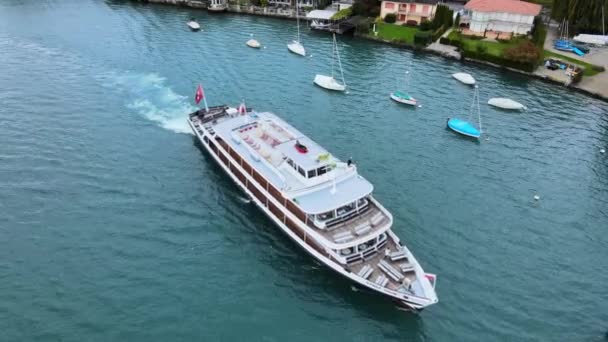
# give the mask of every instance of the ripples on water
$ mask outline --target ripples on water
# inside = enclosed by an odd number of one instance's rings
[[[7,340],[98,340],[241,339],[245,336],[275,340],[501,340],[600,340],[608,322],[606,292],[608,192],[606,157],[598,149],[607,147],[608,113],[606,103],[525,77],[344,37],[338,40],[349,94],[332,94],[311,85],[315,73],[330,73],[331,38],[304,30],[303,43],[312,56],[303,59],[288,53],[285,44],[295,36],[294,23],[257,17],[229,15],[210,16],[201,11],[107,1],[24,2],[13,0],[0,4],[0,137],[0,236],[0,327]],[[184,116],[194,108],[190,99],[197,84],[202,81],[210,104],[246,102],[257,109],[275,111],[343,159],[353,155],[363,174],[375,184],[377,197],[394,213],[397,231],[428,271],[439,273],[439,303],[418,317],[395,311],[392,304],[359,289],[320,266],[279,233],[198,148],[188,133]],[[447,116],[466,116],[473,91],[448,77],[455,71],[470,72],[479,80],[484,127],[490,140],[475,144],[444,129]],[[403,108],[387,99],[412,61],[411,92],[423,108]],[[499,111],[484,104],[489,97],[510,96],[531,108],[521,113]],[[184,24],[192,16],[200,17],[204,32],[192,34]],[[250,50],[244,43],[251,33],[266,47],[259,51]]]

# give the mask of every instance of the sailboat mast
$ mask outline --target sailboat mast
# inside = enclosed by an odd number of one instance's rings
[[[298,1],[296,0],[296,11],[297,29],[297,42],[300,42],[300,32],[299,17],[299,13]]]
[[[335,36],[335,32],[333,36],[336,54],[338,61],[341,76],[343,85],[347,86],[346,85],[344,78],[342,64],[341,66],[341,61],[338,48],[337,43]]]
[[[334,71],[334,64],[336,45],[335,34],[335,32],[333,36],[332,50],[332,54],[331,71],[331,75],[333,79]]]
[[[478,117],[479,129],[480,133],[483,133],[482,127],[480,110],[479,97],[479,93],[477,85],[475,87],[477,107]]]

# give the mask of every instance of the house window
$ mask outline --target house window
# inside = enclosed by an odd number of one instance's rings
[[[409,12],[412,13],[416,11],[416,5],[414,4],[410,4],[410,7]]]
[[[406,19],[406,15],[402,14],[400,14],[399,19],[400,22],[404,22]]]
[[[395,4],[391,2],[386,2],[385,4],[385,8],[388,9],[394,9]]]
[[[407,4],[400,4],[399,7],[399,11],[407,11]]]
[[[423,5],[422,10],[422,11],[424,14],[428,13],[429,7],[428,5]]]

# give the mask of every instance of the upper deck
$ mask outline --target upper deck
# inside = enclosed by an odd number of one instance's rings
[[[244,159],[271,184],[282,192],[286,198],[292,199],[306,214],[317,214],[343,206],[371,194],[374,186],[358,174],[355,164],[341,162],[318,144],[275,115],[267,112],[259,113],[251,111],[241,115],[233,109],[225,108],[221,111],[212,111],[202,119],[203,125],[226,143]]]

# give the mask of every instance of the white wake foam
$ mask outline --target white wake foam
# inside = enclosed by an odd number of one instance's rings
[[[194,111],[195,107],[190,104],[187,97],[174,92],[171,87],[166,85],[166,79],[155,73],[143,74],[126,72],[128,73],[111,73],[100,77],[104,86],[118,90],[126,99],[126,107],[134,111],[140,115],[150,120],[159,124],[159,126],[177,133],[191,133],[191,132],[186,122],[187,114]]]

